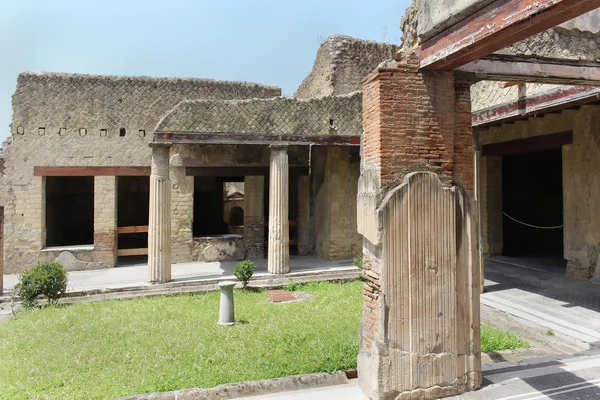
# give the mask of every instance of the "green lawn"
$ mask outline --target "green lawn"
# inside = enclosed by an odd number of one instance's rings
[[[263,379],[295,374],[352,368],[356,366],[359,325],[362,307],[361,282],[356,281],[347,284],[315,283],[303,286],[301,290],[313,294],[313,299],[308,302],[268,304],[266,293],[235,291],[236,317],[241,323],[232,327],[217,326],[219,294],[215,293],[76,304],[65,307],[53,307],[23,312],[0,327],[0,399],[40,398],[67,399],[87,399],[113,397],[156,391],[166,391],[192,387],[210,387],[223,383]],[[483,327],[485,335],[491,334]]]

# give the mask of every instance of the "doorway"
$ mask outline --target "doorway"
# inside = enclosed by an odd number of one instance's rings
[[[564,248],[563,237],[563,196],[562,173],[562,148],[557,149],[502,156],[503,248],[503,256],[548,260],[561,260],[560,264],[564,264],[563,253]]]

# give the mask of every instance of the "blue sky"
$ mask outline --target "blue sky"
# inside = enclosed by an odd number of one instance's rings
[[[399,44],[401,33],[399,27],[400,19],[411,0],[303,0],[299,1],[277,0],[196,0],[94,0],[0,0],[0,140],[4,141],[8,134],[12,115],[11,96],[15,89],[18,72],[28,71],[76,72],[81,73],[178,77],[197,77],[261,82],[282,87],[285,94],[292,94],[311,69],[320,41],[332,34],[343,34],[355,37]]]

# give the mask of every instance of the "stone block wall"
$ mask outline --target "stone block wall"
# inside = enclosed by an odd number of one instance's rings
[[[327,38],[319,48],[313,68],[309,75],[303,81],[294,96],[298,98],[308,98],[344,94],[361,90],[362,78],[382,62],[389,59],[393,59],[398,49],[396,45],[352,38],[347,36],[339,35],[334,35]]]
[[[600,195],[600,106],[596,105],[582,106],[580,110],[565,110],[558,114],[547,114],[541,117],[526,120],[478,130],[480,145],[489,144],[573,130],[573,144],[562,146],[563,172],[563,210],[564,232],[564,257],[567,261],[567,275],[588,279],[600,274],[598,266],[600,254],[600,232],[597,228],[600,224],[600,202],[596,201]],[[483,243],[487,243],[489,249],[501,248],[501,226],[496,225],[494,231],[484,230]],[[495,204],[501,203],[502,192],[489,185],[483,209],[492,214]],[[501,163],[490,164],[489,162],[487,171],[482,170],[482,182],[501,182]],[[483,166],[486,158],[482,157]]]
[[[45,219],[44,178],[32,175],[35,166],[149,166],[151,155],[148,145],[154,128],[162,116],[180,102],[187,99],[218,99],[269,98],[281,95],[281,88],[242,82],[228,82],[205,79],[182,79],[106,76],[51,73],[24,73],[19,75],[13,99],[13,117],[10,136],[4,144],[5,158],[4,178],[7,188],[7,197],[2,203],[5,207],[6,273],[19,272],[40,260],[55,257],[55,252],[41,252],[45,245]],[[110,266],[108,251],[104,249],[104,256],[98,256],[104,266]],[[109,242],[97,236],[100,248]]]
[[[116,266],[117,232],[117,178],[114,176],[96,176],[94,179],[94,261],[98,267],[112,267]]]
[[[246,176],[244,183],[244,243],[246,251],[246,258],[251,259],[264,257],[264,220],[265,222],[264,213],[264,176]]]
[[[356,227],[356,202],[358,178],[360,171],[360,166],[358,162],[351,162],[348,147],[328,147],[323,182],[316,196],[316,213],[315,217],[316,229],[316,255],[327,260],[344,259],[351,259],[361,253],[361,240]]]
[[[480,166],[480,203],[481,209],[480,220],[482,237],[481,238],[481,246],[482,256],[485,258],[502,255],[503,242],[502,235],[503,218],[502,185],[502,157],[481,157]]]

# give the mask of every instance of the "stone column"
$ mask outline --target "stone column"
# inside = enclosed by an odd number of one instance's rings
[[[312,245],[310,242],[311,235],[310,234],[310,179],[309,175],[302,175],[298,177],[298,255],[303,256],[308,255],[312,253]]]
[[[245,176],[244,181],[244,240],[247,259],[264,258],[264,176]]]
[[[269,212],[268,256],[268,272],[272,274],[284,274],[289,272],[289,221],[288,216],[289,172],[287,147],[283,146],[272,146],[270,158]]]
[[[453,72],[419,71],[419,57],[413,54],[398,63],[398,67],[377,69],[363,79],[363,152],[357,202],[358,230],[363,236],[363,269],[365,279],[358,368],[359,384],[369,399],[434,399],[476,389],[481,383],[479,312],[480,278],[476,205],[473,198],[474,175],[469,83],[456,80]]]
[[[94,246],[93,261],[103,268],[116,266],[117,258],[117,176],[96,176],[94,179]]]
[[[169,174],[169,145],[152,143],[152,158],[150,182],[150,186],[148,248],[148,280],[152,283],[163,283],[171,280],[171,198],[170,194],[171,188],[171,184]]]

